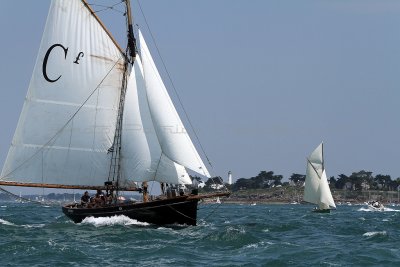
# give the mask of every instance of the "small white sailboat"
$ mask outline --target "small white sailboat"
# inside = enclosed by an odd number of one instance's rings
[[[307,164],[305,184],[304,193],[304,201],[318,205],[318,206],[314,211],[316,212],[325,212],[329,214],[331,207],[336,208],[329,186],[324,165],[323,150],[323,143],[321,143],[311,154],[307,160]]]

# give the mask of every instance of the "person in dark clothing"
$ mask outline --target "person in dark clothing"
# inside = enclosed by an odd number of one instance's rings
[[[198,180],[195,178],[193,178],[192,183],[192,195],[198,195],[198,190],[199,186],[198,186],[199,184]]]
[[[90,199],[90,197],[88,191],[87,192],[86,190],[81,198],[81,205],[85,206],[89,203]]]

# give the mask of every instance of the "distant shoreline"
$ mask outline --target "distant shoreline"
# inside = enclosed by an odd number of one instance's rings
[[[230,197],[221,199],[222,203],[243,204],[250,204],[254,203],[261,204],[308,204],[303,201],[303,187],[287,187],[260,189],[254,189],[233,191]],[[393,203],[396,204],[400,203],[400,192],[396,191],[380,191],[376,190],[364,191],[356,191],[332,189],[332,194],[336,204],[363,204],[369,201],[376,200],[381,202],[384,204],[389,204]],[[214,200],[209,200],[205,203],[216,201]]]

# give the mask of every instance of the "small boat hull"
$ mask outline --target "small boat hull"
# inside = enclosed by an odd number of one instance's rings
[[[145,203],[144,202],[136,203],[111,205],[103,207],[93,208],[86,208],[77,206],[74,204],[67,205],[62,207],[63,213],[69,218],[76,223],[81,223],[86,217],[108,217],[116,215],[123,215],[141,222],[145,222],[158,225],[178,224],[187,225],[196,225],[197,215],[197,209],[198,199],[193,199],[186,196],[182,196],[174,198],[150,201]]]
[[[376,207],[371,205],[368,205],[368,209],[372,211],[385,211],[385,207],[383,206]]]
[[[330,213],[331,210],[329,209],[321,209],[315,208],[317,209],[313,209],[312,211],[318,213]]]

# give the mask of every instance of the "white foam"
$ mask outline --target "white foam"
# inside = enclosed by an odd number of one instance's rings
[[[385,211],[398,212],[400,212],[400,210],[398,210],[390,208],[385,207],[384,210]]]
[[[2,206],[0,207],[2,208],[6,208],[8,207],[4,205]]]
[[[358,211],[374,212],[400,212],[400,210],[389,208],[386,207],[382,210],[375,210],[368,208],[363,207],[363,208],[358,209]]]
[[[366,208],[361,208],[357,210],[360,211],[365,211],[369,212],[373,210]]]
[[[9,225],[16,225],[12,223],[2,219],[0,219],[0,224]]]
[[[383,235],[381,236],[386,236],[387,234],[387,232],[385,231],[373,231],[371,232],[367,232],[362,235],[368,237]]]
[[[27,228],[42,228],[46,225],[44,224],[27,224],[25,225],[21,225],[22,227]]]
[[[89,217],[85,218],[82,222],[82,224],[89,224],[93,225],[97,227],[105,226],[118,225],[134,225],[145,226],[150,225],[149,223],[141,222],[135,220],[123,215],[115,215],[111,217],[99,217],[97,218],[93,217]]]
[[[8,225],[13,226],[28,228],[41,228],[45,226],[45,224],[31,224],[21,225],[17,225],[8,221],[1,219],[0,220],[0,224]]]

